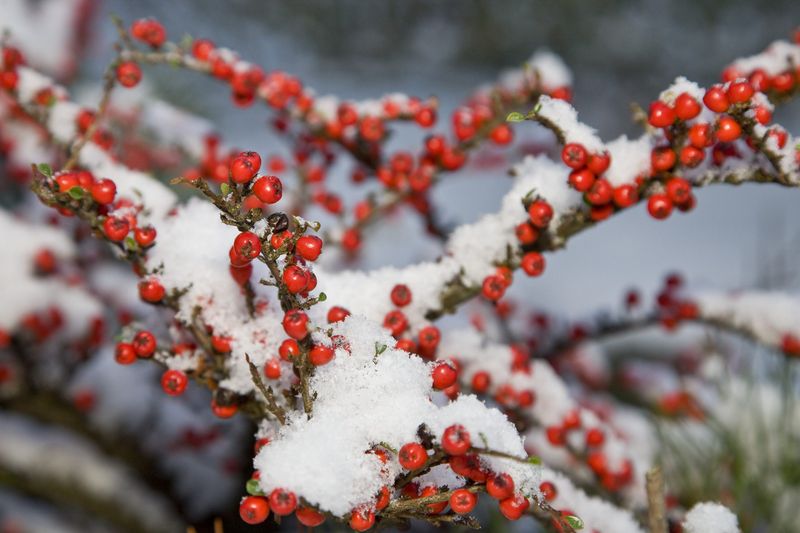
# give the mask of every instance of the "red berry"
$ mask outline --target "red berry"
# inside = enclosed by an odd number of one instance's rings
[[[125,239],[125,238],[129,232],[130,226],[126,219],[113,217],[107,217],[103,223],[103,231],[108,239],[114,242],[119,242]]]
[[[393,336],[397,337],[403,333],[408,327],[408,321],[404,313],[398,310],[394,310],[387,313],[384,318],[383,326],[391,332]]]
[[[466,489],[456,489],[451,495],[449,501],[451,507],[454,512],[461,515],[470,513],[474,508],[478,499],[475,494]]]
[[[722,88],[722,86],[717,85],[708,89],[703,97],[703,101],[707,108],[717,113],[722,113],[728,110],[730,103],[725,91]]]
[[[594,181],[590,189],[585,194],[586,199],[594,206],[601,206],[609,203],[613,198],[613,188],[607,180],[601,178]]]
[[[659,101],[655,101],[650,104],[648,121],[651,126],[658,128],[664,128],[668,127],[674,123],[676,116],[675,111],[670,106],[663,102]]]
[[[358,532],[363,532],[369,530],[374,525],[375,519],[373,511],[365,507],[354,510],[351,514],[349,524],[352,529]]]
[[[685,179],[678,177],[674,177],[669,180],[666,185],[666,193],[670,200],[675,204],[683,204],[687,202],[692,194],[691,189],[691,184]]]
[[[279,360],[274,357],[267,360],[264,366],[264,373],[267,378],[275,380],[280,378],[281,374],[281,366]]]
[[[275,176],[264,176],[259,178],[254,182],[252,190],[256,197],[262,202],[269,204],[274,204],[281,200],[283,191],[282,184],[279,178]]]
[[[314,345],[309,352],[309,361],[315,366],[321,366],[326,364],[334,358],[335,354],[334,350],[329,347],[322,345]]]
[[[228,353],[232,350],[231,342],[231,338],[226,336],[218,335],[211,335],[211,344],[214,350],[219,353]]]
[[[186,374],[180,370],[170,369],[164,372],[161,379],[161,384],[162,388],[167,395],[174,396],[181,395],[186,389],[188,382],[188,378]]]
[[[238,411],[238,407],[236,404],[224,405],[220,404],[214,399],[212,399],[211,408],[215,416],[222,419],[227,419],[233,417]]]
[[[243,155],[239,155],[232,160],[230,166],[230,176],[233,182],[241,184],[247,183],[254,178],[258,171],[258,169],[253,166],[251,159]]]
[[[252,261],[260,255],[262,249],[261,242],[258,236],[254,233],[247,231],[239,234],[235,239],[233,245],[233,249],[236,255],[237,255],[246,261]]]
[[[533,227],[533,225],[528,222],[524,222],[515,227],[515,233],[518,239],[522,245],[532,244],[538,239],[539,233],[537,229]]]
[[[750,100],[754,93],[754,87],[747,81],[742,80],[731,83],[727,91],[727,97],[730,103],[733,104],[746,102]]]
[[[390,296],[393,304],[399,307],[403,307],[409,304],[412,300],[412,294],[410,289],[407,285],[403,284],[397,284],[392,288]]]
[[[604,433],[601,429],[597,428],[592,428],[586,431],[586,445],[590,447],[596,447],[600,446],[604,443],[605,437]]]
[[[405,444],[401,447],[398,453],[398,461],[402,467],[408,470],[416,470],[422,467],[426,463],[428,456],[424,447],[420,444],[415,442]]]
[[[96,202],[103,205],[112,203],[116,194],[116,185],[111,179],[104,178],[95,182],[91,187],[91,195]]]
[[[209,57],[214,50],[215,46],[213,42],[207,39],[196,39],[192,44],[192,52],[193,56],[199,60],[203,61],[207,61]]]
[[[529,507],[530,503],[525,497],[520,494],[516,494],[511,497],[505,499],[500,502],[499,507],[502,514],[509,520],[518,520]]]
[[[54,178],[58,188],[58,192],[63,193],[67,192],[73,188],[80,186],[77,172],[58,172]]]
[[[432,325],[424,327],[420,330],[418,335],[419,341],[419,347],[422,355],[428,357],[432,357],[436,350],[441,339],[441,333],[437,327]]]
[[[457,424],[447,427],[442,435],[441,444],[443,449],[447,454],[455,456],[463,455],[468,451],[471,446],[471,441],[469,433],[463,426]]]
[[[158,280],[154,279],[150,279],[139,282],[138,287],[141,299],[150,303],[157,303],[161,301],[165,295],[165,290]]]
[[[295,294],[305,291],[310,280],[308,272],[296,265],[290,264],[284,270],[282,276],[282,280],[287,289],[290,293]]]
[[[295,512],[296,517],[300,523],[307,527],[316,527],[325,522],[325,516],[318,511],[310,507],[299,507]]]
[[[693,168],[700,164],[705,159],[705,151],[690,145],[686,145],[681,149],[680,158],[681,164],[689,168]]]
[[[546,501],[550,502],[556,498],[557,494],[557,490],[554,484],[548,481],[545,481],[540,484],[539,489]]]
[[[651,167],[654,172],[660,172],[669,170],[675,165],[677,158],[675,152],[669,147],[657,147],[652,150],[651,155]]]
[[[576,143],[568,143],[563,147],[561,155],[563,162],[569,167],[576,170],[584,167],[587,162],[587,152],[583,145]]]
[[[482,394],[488,391],[491,381],[490,375],[484,371],[478,371],[473,375],[471,383],[471,387],[473,391],[477,394]]]
[[[754,91],[765,92],[769,90],[771,86],[771,79],[767,73],[762,69],[758,68],[753,71],[749,76],[748,80],[752,87],[753,87]]]
[[[553,211],[551,206],[545,200],[537,200],[529,206],[528,211],[531,223],[536,227],[542,229],[547,227],[553,216]]]
[[[117,67],[116,74],[117,79],[122,86],[128,88],[136,86],[141,79],[142,75],[140,67],[137,63],[130,61],[121,62]]]
[[[786,71],[776,75],[772,77],[771,82],[772,88],[776,91],[780,93],[789,92],[794,87],[795,83],[795,74],[791,71]]]
[[[589,190],[595,182],[595,176],[591,171],[586,168],[582,168],[571,172],[568,179],[569,184],[575,189],[580,192],[585,192]]]
[[[239,511],[241,519],[248,524],[255,525],[263,522],[268,518],[270,509],[266,498],[261,496],[248,496],[244,498],[240,504]]]
[[[156,237],[156,230],[151,226],[144,227],[136,227],[134,230],[134,237],[138,245],[142,247],[142,248],[146,248],[152,245]]]
[[[166,39],[166,33],[164,27],[157,21],[153,19],[139,19],[131,24],[131,35],[135,38],[148,44],[154,48],[160,47]]]
[[[136,352],[132,344],[128,343],[118,343],[116,347],[115,354],[115,359],[117,363],[124,365],[129,365],[135,362],[137,358],[136,356]]]
[[[601,153],[594,153],[589,156],[587,164],[587,168],[596,176],[600,176],[609,168],[611,161],[610,154],[606,151]]]
[[[414,117],[415,120],[421,127],[426,128],[432,126],[435,122],[437,117],[436,112],[433,108],[426,106],[419,108]]]
[[[693,124],[689,131],[688,138],[692,146],[701,149],[705,148],[713,144],[713,133],[709,124],[704,123]]]
[[[724,116],[718,120],[715,133],[718,140],[722,142],[731,142],[737,139],[741,136],[741,127],[736,120],[728,116]]]
[[[388,506],[390,502],[390,494],[389,490],[387,486],[383,486],[379,491],[379,495],[375,503],[375,509],[378,511],[382,510]],[[382,461],[381,462],[385,464],[388,460],[386,453],[381,450],[384,454],[378,458]]]
[[[342,247],[346,250],[351,252],[355,251],[360,247],[361,243],[361,234],[357,228],[349,228],[342,234],[341,241]]]
[[[548,426],[546,429],[546,435],[547,439],[551,445],[556,446],[561,446],[565,444],[566,440],[566,434],[563,428],[559,426]]]
[[[308,316],[302,311],[295,309],[287,311],[282,322],[284,329],[289,336],[297,340],[302,340],[308,335]]]
[[[544,256],[537,252],[527,252],[522,258],[520,266],[527,275],[534,277],[541,275],[545,268],[546,262]]]
[[[150,331],[140,331],[135,335],[132,343],[137,356],[141,358],[148,358],[152,356],[156,350],[157,344],[155,336]]]
[[[694,97],[689,94],[684,92],[678,96],[675,102],[675,113],[679,119],[685,121],[693,119],[700,114],[702,108],[699,102]]]
[[[614,189],[613,197],[615,205],[619,208],[622,209],[629,207],[638,202],[638,192],[636,186],[629,184],[623,184]]]
[[[786,333],[782,336],[781,343],[781,350],[787,355],[793,357],[800,357],[800,339],[791,333]]]
[[[509,125],[505,124],[500,124],[493,129],[490,133],[490,137],[496,144],[501,145],[505,145],[510,143],[513,139],[513,132]]]
[[[447,362],[441,361],[436,364],[432,370],[433,387],[438,390],[442,390],[447,388],[455,383],[457,378],[458,372]]]
[[[327,314],[327,319],[330,324],[340,322],[346,319],[350,315],[349,311],[342,307],[336,306],[330,308]]]
[[[281,488],[276,488],[269,494],[269,506],[275,515],[284,516],[291,514],[297,506],[297,499],[294,493]]]
[[[673,206],[672,202],[667,195],[658,193],[648,197],[648,206],[647,204],[648,211],[652,217],[661,220],[667,218],[671,213]]]
[[[300,354],[300,350],[299,345],[296,340],[292,339],[285,339],[281,344],[279,348],[279,354],[281,358],[286,361],[290,360],[290,358],[298,356]]]
[[[297,240],[295,249],[297,253],[307,261],[315,261],[319,256],[321,254],[323,242],[319,237],[311,235],[304,235]]]
[[[505,473],[495,474],[490,475],[486,483],[486,490],[489,495],[498,500],[503,500],[510,497],[514,494],[515,484],[511,476]]]
[[[508,285],[507,281],[502,276],[496,275],[490,275],[485,278],[482,285],[482,293],[485,298],[491,301],[497,301],[503,296]]]
[[[436,514],[440,513],[445,509],[447,505],[447,500],[442,502],[434,503],[427,505],[428,512],[431,514]],[[419,497],[423,498],[436,495],[440,491],[434,486],[428,486],[420,491]]]

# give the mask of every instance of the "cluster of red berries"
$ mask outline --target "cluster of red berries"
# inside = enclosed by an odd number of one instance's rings
[[[12,91],[16,89],[19,78],[17,71],[17,67],[25,64],[25,59],[22,53],[17,48],[9,46],[4,46],[0,51],[0,59],[3,61],[0,64],[0,87],[8,91]]]
[[[771,119],[771,112],[767,107],[753,103],[755,92],[766,87],[756,78],[757,85],[745,79],[733,79],[725,85],[715,85],[704,92],[702,103],[689,93],[680,93],[671,106],[663,101],[652,102],[647,120],[651,126],[663,129],[666,138],[670,144],[653,148],[651,156],[652,173],[663,180],[664,190],[651,195],[648,199],[648,210],[653,217],[659,219],[667,218],[675,207],[683,211],[691,210],[695,203],[690,184],[685,180],[673,174],[678,165],[688,168],[696,167],[705,160],[710,148],[713,164],[719,166],[729,157],[739,157],[739,153],[732,143],[743,137],[743,125],[750,125],[754,122],[766,126]],[[785,146],[787,138],[786,132],[775,126],[769,130],[768,135],[775,138],[779,147]],[[697,120],[704,107],[718,115],[713,123]],[[754,149],[756,143],[748,136],[745,141]],[[746,113],[752,109],[752,120]]]
[[[682,321],[693,320],[698,317],[699,311],[696,302],[681,295],[680,291],[684,284],[683,278],[678,274],[674,273],[666,276],[663,287],[656,297],[656,302],[659,314],[659,319],[663,327],[668,330],[674,330]]]
[[[547,229],[553,217],[553,210],[549,203],[542,199],[537,199],[528,204],[527,211],[530,219],[518,225],[515,229],[516,235],[522,249],[519,266],[528,276],[538,277],[545,271],[546,261],[543,255],[536,251],[525,251],[527,247],[535,244],[543,230]],[[502,265],[497,267],[494,273],[485,277],[481,286],[481,295],[492,302],[497,302],[504,296],[506,291],[513,281],[513,270],[507,266]]]
[[[155,336],[149,330],[141,330],[136,333],[130,342],[121,342],[117,343],[115,351],[115,359],[119,364],[126,365],[133,364],[138,359],[147,359],[152,358],[156,351],[157,347],[157,342]]]
[[[568,180],[569,185],[579,192],[583,193],[585,202],[590,206],[590,216],[593,221],[600,221],[606,219],[614,213],[615,209],[621,210],[629,207],[638,202],[639,195],[637,186],[633,184],[625,184],[614,186],[602,176],[610,166],[611,158],[607,152],[591,153],[581,144],[572,142],[565,145],[562,150],[561,159],[571,170]]]
[[[462,425],[456,424],[446,428],[440,437],[440,446],[446,457],[445,461],[455,473],[468,480],[468,486],[452,491],[446,500],[426,506],[431,515],[443,513],[448,504],[455,513],[464,515],[472,512],[478,501],[478,491],[484,491],[498,502],[501,513],[510,520],[519,520],[531,504],[521,493],[517,492],[513,478],[508,473],[494,472],[487,469],[472,448],[472,440],[468,431]],[[293,513],[301,524],[311,527],[324,523],[325,516],[313,507],[300,505],[297,495],[287,489],[277,488],[267,495],[261,494],[257,487],[261,472],[255,472],[247,486],[251,495],[244,498],[240,505],[240,516],[248,524],[263,523],[271,513],[278,517],[287,516]],[[357,507],[349,514],[349,525],[355,531],[366,531],[375,526],[378,514],[389,505],[392,496],[390,487],[384,485],[376,495],[374,501]],[[396,454],[401,467],[410,472],[421,472],[428,466],[431,458],[426,447],[417,442],[410,442],[403,445]],[[414,480],[400,488],[398,497],[412,499],[434,496],[441,492],[435,485],[421,487]],[[379,447],[367,451],[385,465],[389,459],[389,452]],[[553,499],[556,493],[555,487],[545,486],[546,493]],[[257,450],[269,443],[269,439],[262,439],[256,444]]]
[[[554,425],[547,427],[545,431],[548,442],[554,446],[569,446],[568,434],[572,432],[583,431],[583,441],[586,447],[585,463],[594,473],[607,490],[614,491],[621,489],[633,481],[633,462],[629,459],[624,459],[618,469],[612,469],[602,448],[606,441],[605,432],[600,428],[595,427],[589,428],[583,428],[579,411],[571,410],[564,416],[560,425]]]
[[[469,480],[474,484],[473,489],[467,488],[459,489],[452,492],[448,501],[429,505],[430,512],[436,514],[441,513],[449,503],[454,512],[465,515],[473,510],[478,500],[475,490],[482,486],[491,497],[498,500],[501,513],[510,520],[518,520],[528,508],[531,502],[515,491],[515,485],[511,476],[505,473],[498,473],[487,470],[476,453],[469,453],[472,449],[472,441],[469,433],[463,426],[456,424],[445,429],[440,440],[442,450],[448,457],[448,463],[453,472]],[[421,443],[411,442],[402,446],[398,453],[398,460],[401,466],[411,472],[423,469],[428,463],[430,458],[426,449]],[[406,486],[403,491],[404,495],[412,497],[423,497],[436,494],[436,487],[427,487],[420,492],[415,483]]]

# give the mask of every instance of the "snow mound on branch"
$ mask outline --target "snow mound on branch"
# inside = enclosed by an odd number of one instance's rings
[[[563,134],[566,143],[580,143],[588,150],[592,152],[600,152],[604,151],[604,146],[595,129],[579,121],[577,110],[566,101],[545,96],[541,96],[535,110],[536,114],[554,124]]]
[[[653,142],[652,137],[644,135],[632,140],[623,135],[605,145],[612,159],[610,165],[604,176],[612,186],[617,186],[634,183],[637,177],[649,175],[651,167],[651,153]]]
[[[84,146],[79,157],[81,164],[92,172],[96,178],[111,178],[116,184],[118,196],[129,198],[136,203],[143,203],[146,210],[139,215],[140,222],[144,224],[163,219],[174,205],[177,199],[175,193],[163,184],[144,173],[132,170],[125,166],[116,162],[96,144],[89,142]]]
[[[686,533],[740,533],[737,517],[731,511],[721,504],[712,502],[703,502],[695,505],[687,514],[683,526]]]
[[[327,293],[329,305],[342,305],[354,314],[360,314],[374,320],[382,321],[385,314],[394,308],[389,297],[390,291],[396,283],[404,283],[411,289],[413,296],[411,304],[403,308],[413,331],[427,324],[424,313],[440,300],[440,295],[450,281],[459,277],[468,285],[477,286],[496,269],[496,264],[507,260],[509,249],[513,250],[519,245],[513,228],[529,218],[521,200],[528,195],[546,200],[553,207],[554,215],[550,227],[555,228],[564,215],[581,206],[581,195],[568,186],[564,166],[543,156],[527,156],[515,169],[516,179],[510,191],[504,196],[500,210],[482,217],[474,223],[460,226],[453,233],[445,246],[445,255],[437,262],[423,262],[403,269],[385,268],[368,272],[350,271],[331,273],[317,267],[316,272],[320,288]]]
[[[395,476],[402,471],[394,453],[385,467],[376,456],[365,452],[381,444],[396,450],[406,443],[416,441],[419,425],[426,424],[437,440],[446,427],[458,423],[466,427],[476,445],[507,453],[523,459],[527,458],[522,441],[514,427],[500,411],[488,408],[474,396],[464,396],[440,408],[430,400],[431,388],[430,367],[419,358],[393,348],[394,339],[378,325],[363,318],[352,316],[333,328],[334,335],[342,335],[350,349],[337,348],[335,360],[317,369],[309,385],[316,396],[313,415],[309,420],[304,414],[297,414],[280,431],[275,441],[264,447],[255,460],[255,466],[261,473],[261,486],[265,493],[279,487],[294,491],[311,503],[342,517],[359,505],[371,504],[382,486],[391,484]],[[484,457],[487,466],[496,471],[510,473],[520,491],[531,495],[538,483],[538,467],[504,458]],[[457,476],[431,473],[431,480],[449,485],[458,483]]]
[[[774,42],[770,45],[762,53],[738,59],[731,64],[738,72],[749,73],[757,69],[763,69],[768,75],[773,76],[783,72],[795,65],[800,64],[800,45],[796,45],[782,40]]]
[[[538,82],[545,91],[550,91],[563,87],[572,86],[573,77],[571,71],[559,56],[547,50],[542,50],[534,53],[528,61],[521,68],[509,69],[502,72],[498,81],[498,86],[513,92],[518,92]]]
[[[644,533],[643,529],[635,519],[630,511],[620,508],[605,500],[591,496],[575,486],[571,480],[562,474],[545,467],[542,472],[542,481],[548,481],[554,484],[556,488],[556,497],[551,503],[556,509],[569,509],[584,522],[583,531],[595,531],[605,533]]]
[[[800,336],[800,300],[797,296],[784,293],[764,291],[749,291],[740,293],[727,294],[715,292],[700,292],[695,298],[702,316],[707,319],[719,321],[750,332],[757,340],[770,345],[780,344],[784,334],[789,333]]]

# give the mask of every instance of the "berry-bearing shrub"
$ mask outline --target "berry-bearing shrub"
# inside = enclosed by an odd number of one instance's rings
[[[253,473],[238,511],[250,525],[291,515],[306,527],[339,520],[357,531],[420,520],[436,524],[478,525],[473,512],[479,499],[489,500],[508,521],[531,515],[561,531],[643,531],[634,513],[663,506],[663,495],[643,481],[653,459],[633,442],[620,418],[577,400],[551,364],[523,344],[491,342],[477,331],[441,331],[436,320],[477,296],[492,303],[501,319],[511,313],[504,298],[518,268],[532,278],[546,274],[545,253],[561,248],[570,237],[642,201],[656,220],[695,208],[694,188],[714,183],[769,182],[791,187],[800,184],[798,146],[785,129],[770,122],[773,108],[798,92],[800,45],[778,41],[760,55],[738,60],[726,69],[721,83],[705,90],[681,77],[642,113],[645,132],[637,139],[602,141],[569,104],[571,75],[557,57],[543,53],[472,96],[452,113],[450,132],[430,133],[418,151],[390,151],[386,142],[394,123],[404,120],[426,131],[437,124],[436,102],[397,94],[359,103],[318,96],[292,74],[265,70],[204,38],[171,43],[160,23],[149,18],[119,29],[118,52],[108,69],[103,100],[95,111],[71,103],[64,90],[24,65],[22,54],[10,47],[3,48],[2,86],[18,112],[44,129],[54,143],[67,147],[57,166],[36,166],[32,187],[42,202],[81,221],[135,268],[140,299],[172,317],[173,324],[162,331],[124,329],[114,355],[123,366],[150,359],[164,368],[161,384],[166,395],[179,396],[194,382],[211,390],[210,410],[221,419],[244,414],[258,423]],[[227,83],[235,106],[264,105],[274,113],[273,125],[292,145],[291,162],[256,151],[226,151],[209,138],[203,155],[170,183],[197,193],[182,204],[171,188],[116,161],[114,136],[104,128],[111,92],[139,85],[146,66],[164,63]],[[439,225],[428,195],[439,179],[464,167],[479,145],[508,146],[523,121],[535,121],[554,133],[556,157],[528,156],[513,167],[514,181],[499,210],[449,232]],[[357,254],[370,227],[402,204],[412,208],[443,247],[439,260],[370,272],[336,271],[327,256]],[[710,306],[681,293],[674,279],[660,298],[654,319],[672,330],[681,321],[703,321],[731,329],[794,355],[800,328],[787,326],[775,336],[747,321],[723,319]],[[374,181],[381,188],[349,206],[326,182],[336,158],[352,160],[354,185]],[[737,523],[725,508],[705,507],[689,514],[687,530],[708,519]],[[312,203],[334,216],[329,228],[301,216]],[[559,472],[542,465],[534,450],[552,455]],[[578,342],[599,329],[573,329],[568,342]],[[288,187],[288,166],[297,176]],[[577,478],[595,497],[577,487]]]

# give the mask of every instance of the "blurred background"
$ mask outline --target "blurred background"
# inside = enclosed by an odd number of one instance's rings
[[[360,100],[398,91],[421,97],[437,96],[444,119],[479,86],[495,79],[503,69],[520,67],[537,49],[548,49],[562,57],[574,74],[574,103],[583,121],[596,127],[604,141],[641,131],[631,118],[631,103],[645,106],[680,75],[706,86],[718,80],[721,70],[735,58],[761,52],[772,40],[788,38],[800,22],[800,4],[795,0],[705,0],[643,1],[389,0],[295,0],[291,2],[248,0],[134,0],[0,0],[0,26],[28,55],[30,63],[61,79],[80,102],[96,106],[100,81],[117,35],[109,17],[115,13],[127,23],[142,17],[156,17],[175,41],[185,34],[212,39],[267,69],[282,69],[297,76],[318,93]],[[530,308],[540,308],[570,320],[619,304],[626,290],[634,286],[655,294],[666,271],[681,271],[691,287],[798,289],[798,255],[800,251],[800,195],[776,186],[747,186],[713,187],[697,191],[698,206],[688,214],[676,214],[664,222],[654,221],[640,205],[571,240],[567,249],[548,256],[547,275],[514,283],[512,296]],[[161,416],[165,428],[187,423],[180,435],[168,435],[197,453],[193,459],[179,459],[158,471],[161,478],[212,463],[216,466],[185,482],[184,493],[204,483],[207,490],[201,501],[179,503],[201,531],[210,530],[212,517],[226,515],[226,532],[243,526],[229,516],[236,506],[247,471],[247,450],[252,432],[245,422],[225,424],[206,420],[190,407],[208,401],[201,391],[194,391],[185,410]],[[230,146],[290,156],[289,149],[269,126],[270,112],[261,105],[243,109],[232,106],[226,86],[198,74],[149,67],[142,90],[207,120]],[[500,153],[488,149],[462,172],[449,175],[437,185],[431,199],[446,226],[472,221],[497,209],[510,184],[506,170],[523,155],[519,147]],[[390,222],[372,230],[356,267],[370,269],[388,265],[400,266],[437,257],[440,249],[413,213],[398,210]],[[0,532],[17,532],[15,521],[2,522],[3,515],[21,507],[46,522],[31,531],[108,530],[67,513],[48,514],[48,506],[4,488],[0,470]],[[347,201],[357,199],[345,166],[339,165],[328,179]],[[800,132],[800,105],[783,105],[774,118],[791,132]],[[128,394],[131,404],[152,393],[153,369],[137,369],[142,387]],[[417,147],[421,136],[417,129],[399,127],[391,146]],[[25,203],[21,192],[7,183],[0,188],[0,204],[7,208]],[[97,375],[115,375],[108,391],[132,374],[114,369],[108,349]],[[5,412],[0,422],[0,445],[5,425],[25,434],[27,421]],[[533,126],[517,128],[520,146],[541,141],[542,132]],[[127,430],[148,431],[148,417],[138,414]],[[121,402],[106,418],[127,412],[127,405]],[[325,220],[325,213],[312,211],[309,217]],[[216,442],[207,453],[204,438]],[[69,59],[70,50],[80,50],[80,56]],[[203,431],[220,426],[212,437]]]

